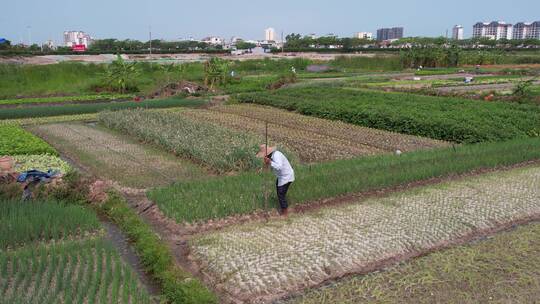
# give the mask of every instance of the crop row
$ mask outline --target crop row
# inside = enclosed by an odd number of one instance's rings
[[[327,87],[301,87],[283,89],[270,92],[242,94],[237,96],[238,101],[246,103],[255,103],[273,106],[289,110],[294,110],[302,114],[331,119],[373,128],[461,143],[469,143],[506,140],[514,138],[532,136],[540,132],[540,108],[535,106],[495,102],[489,103],[456,98],[424,96],[402,93],[390,93],[366,90],[351,90]]]
[[[175,113],[160,113],[141,110],[129,110],[114,112],[104,112],[99,115],[99,120],[108,127],[134,136],[145,142],[155,144],[163,147],[177,155],[192,159],[205,164],[221,173],[229,171],[252,169],[260,166],[260,162],[255,157],[259,142],[255,136],[220,127],[206,122],[194,120]]]
[[[93,126],[89,124],[75,123],[61,123],[32,126],[30,130],[43,138],[67,155],[89,170],[92,174],[108,180],[113,180],[123,186],[137,188],[143,188],[159,186],[186,179],[193,179],[205,175],[204,170],[188,160],[183,160],[160,148],[141,144],[136,140],[99,126]]]
[[[344,304],[369,303],[488,303],[495,299],[501,303],[533,303],[537,298],[538,289],[531,288],[531,282],[540,282],[540,275],[537,270],[540,263],[540,222],[521,226],[506,232],[499,233],[486,240],[441,251],[405,262],[383,271],[349,277],[333,284],[310,290],[306,294],[283,302],[290,304],[306,304],[337,303]]]
[[[359,155],[372,155],[384,152],[378,149],[366,145],[356,144],[340,139],[302,130],[294,129],[270,122],[268,126],[268,130],[269,144],[287,148],[299,156],[300,160],[307,163],[337,159],[350,158]],[[215,123],[222,126],[242,131],[247,131],[258,137],[261,143],[265,141],[265,122],[260,120],[233,114],[204,110],[185,110],[178,114],[199,121],[205,121]],[[296,157],[285,152],[291,162]]]
[[[372,198],[337,208],[327,208],[313,214],[302,214],[269,223],[256,223],[237,226],[218,232],[204,235],[192,241],[192,252],[195,259],[229,292],[241,301],[257,302],[258,298],[280,295],[309,286],[316,286],[329,279],[341,277],[346,274],[394,257],[409,256],[431,249],[478,231],[496,228],[500,225],[537,215],[540,211],[540,167],[536,166],[461,180],[383,197]]]
[[[67,96],[42,97],[32,98],[28,98],[8,99],[0,100],[0,105],[15,105],[34,104],[53,103],[76,102],[83,102],[119,100],[120,99],[129,99],[134,96],[130,94],[98,94],[96,95],[89,95]]]
[[[4,303],[146,303],[151,303],[149,296],[137,279],[136,275],[123,261],[110,243],[101,239],[89,239],[85,240],[61,242],[33,247],[27,247],[12,251],[0,251],[0,301]]]
[[[421,149],[447,146],[448,144],[444,142],[430,139],[363,127],[351,124],[308,116],[302,115],[292,112],[269,107],[245,104],[239,104],[212,108],[223,113],[228,113],[269,122],[273,124],[288,128],[307,132],[345,141],[351,146],[369,146],[378,149],[392,152],[398,149],[405,152]]]
[[[23,203],[19,201],[1,201],[0,216],[0,249],[4,250],[9,247],[18,246],[30,242],[56,240],[75,235],[82,235],[99,230],[99,221],[94,213],[78,205],[67,205],[63,203],[51,201],[35,201]]]
[[[46,142],[25,130],[18,126],[14,125],[5,125],[0,127],[0,156],[5,155],[23,155],[42,154],[59,155],[51,146],[49,146]]]
[[[369,156],[303,166],[295,166],[296,180],[290,189],[288,195],[291,205],[304,204],[317,200],[339,196],[344,194],[383,189],[422,180],[459,174],[482,168],[490,168],[518,163],[530,160],[540,159],[540,138],[528,138],[504,142],[486,143],[404,153],[400,156],[392,155]],[[273,178],[268,174],[259,174],[251,172],[236,175],[182,183],[152,190],[148,193],[150,199],[156,202],[165,215],[179,222],[193,222],[248,213],[267,208],[263,191],[265,183],[268,190],[273,188]],[[277,206],[275,194],[270,195],[270,208]]]
[[[104,103],[83,104],[63,105],[53,106],[47,107],[39,106],[20,108],[14,108],[0,109],[0,120],[5,119],[31,118],[36,117],[71,115],[94,113],[107,110],[111,111],[116,110],[139,108],[161,108],[198,106],[204,104],[206,101],[195,99],[186,99],[170,98],[172,99],[156,100],[149,100],[138,102],[133,101]]]

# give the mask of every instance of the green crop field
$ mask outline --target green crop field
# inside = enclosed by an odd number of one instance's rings
[[[80,206],[72,205],[66,205],[62,203],[51,201],[22,203],[21,201],[6,201],[1,202],[0,215],[0,248],[6,249],[7,248],[30,242],[48,241],[52,239],[57,240],[67,238],[71,236],[84,236],[85,233],[98,231],[100,225],[95,214],[88,210]]]
[[[461,143],[471,143],[487,141],[496,141],[522,137],[533,136],[540,133],[540,110],[537,106],[496,102],[491,103],[455,98],[423,96],[403,93],[390,93],[366,90],[348,90],[339,88],[317,87],[304,87],[277,90],[272,92],[240,94],[237,98],[240,102],[263,104],[296,111],[302,114],[346,122],[369,127],[402,133]]]
[[[65,242],[60,242],[49,245],[40,245],[33,247],[27,247],[13,251],[0,251],[0,301],[4,303],[136,303],[152,303],[146,291],[141,286],[134,273],[122,260],[110,243],[101,239],[87,239]]]
[[[17,155],[46,154],[57,155],[57,152],[44,141],[18,126],[12,125],[7,125],[3,126],[0,126],[0,155]]]
[[[481,168],[490,168],[518,163],[528,160],[540,158],[540,138],[531,138],[495,143],[485,143],[423,151],[410,152],[400,156],[390,155],[363,157],[304,166],[294,164],[296,179],[288,194],[291,205],[304,204],[322,199],[334,197],[345,194],[386,188],[421,180],[458,174]],[[165,215],[179,222],[192,222],[249,213],[266,208],[276,209],[276,198],[273,190],[270,193],[270,205],[265,204],[264,189],[273,189],[273,181],[270,175],[251,172],[237,175],[180,183],[167,187],[158,188],[149,192],[149,198],[156,202]]]
[[[150,303],[150,298],[145,288],[143,288],[136,275],[122,259],[110,241],[105,239],[104,232],[95,213],[83,206],[62,202],[41,200],[25,201],[13,200],[0,200],[0,303],[7,303],[93,303],[97,301],[104,303]]]
[[[172,113],[159,113],[140,110],[130,111],[110,112],[102,113],[99,118],[107,127],[133,135],[146,142],[157,144],[178,155],[193,159],[209,166],[219,172],[251,169],[261,166],[255,157],[259,142],[255,136],[220,127],[206,122],[198,121]]]
[[[93,104],[85,104],[63,105],[47,107],[38,106],[21,108],[16,108],[0,109],[0,119],[11,119],[28,118],[54,116],[72,115],[81,114],[95,113],[108,110],[111,111],[115,110],[141,108],[160,108],[199,106],[205,103],[205,100],[193,99],[169,98],[171,99],[155,100],[147,100],[139,102],[132,101],[126,102],[101,103]]]
[[[106,101],[127,99],[131,99],[135,95],[129,94],[97,94],[95,95],[82,95],[70,96],[48,97],[25,98],[9,99],[0,100],[0,106],[5,105],[16,105],[39,104],[57,103],[80,102],[85,102]]]

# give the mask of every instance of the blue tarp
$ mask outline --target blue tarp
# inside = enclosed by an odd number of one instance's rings
[[[0,44],[5,43],[7,40],[4,38],[0,38]]]

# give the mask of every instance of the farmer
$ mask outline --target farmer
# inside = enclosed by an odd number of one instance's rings
[[[276,147],[268,147],[264,144],[262,144],[258,153],[257,152],[257,157],[264,159],[265,168],[266,167],[270,166],[277,178],[276,185],[277,195],[281,209],[280,213],[284,216],[287,216],[288,212],[288,204],[286,198],[287,191],[294,180],[294,171],[285,155],[279,151],[276,150]]]

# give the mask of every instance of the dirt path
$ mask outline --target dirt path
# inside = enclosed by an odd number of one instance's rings
[[[460,92],[479,91],[505,90],[510,90],[514,88],[516,84],[514,83],[502,83],[498,84],[485,84],[456,86],[441,87],[433,88],[435,90],[442,93]],[[536,85],[540,85],[540,81],[533,83]]]
[[[62,123],[60,124],[50,124],[31,127],[30,130],[43,138],[57,149],[61,153],[82,166],[88,171],[99,178],[118,182],[122,186],[136,188],[145,188],[166,185],[176,181],[201,177],[205,175],[204,170],[189,161],[178,158],[171,154],[149,146],[141,144],[129,138],[91,124],[73,123]]]
[[[383,197],[362,200],[350,205],[324,209],[312,213],[292,216],[285,220],[281,219],[230,227],[221,231],[199,236],[191,240],[191,258],[198,263],[203,274],[222,292],[241,302],[267,302],[305,288],[319,285],[328,280],[338,278],[348,274],[368,272],[392,263],[455,244],[459,244],[479,235],[489,234],[516,224],[540,218],[540,166],[535,166],[494,173],[412,190]]]

